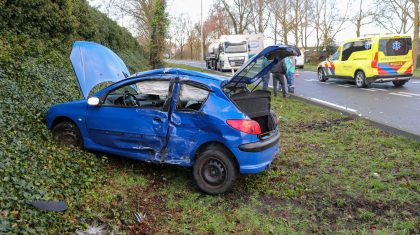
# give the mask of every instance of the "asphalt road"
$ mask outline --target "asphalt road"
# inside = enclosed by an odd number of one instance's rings
[[[336,79],[331,79],[324,83],[318,82],[316,72],[308,71],[299,71],[299,75],[295,79],[295,94],[313,101],[319,103],[359,115],[363,117],[420,136],[420,79],[412,79],[402,87],[398,88],[394,87],[392,83],[374,84],[367,88],[356,88],[354,83]],[[192,61],[176,61],[176,62],[198,67],[204,66],[200,62]]]

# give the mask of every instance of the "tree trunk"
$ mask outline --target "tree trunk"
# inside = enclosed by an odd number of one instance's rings
[[[295,31],[294,29],[295,33],[295,45],[298,46],[299,36],[299,23],[300,17],[299,12],[300,6],[300,2],[299,0],[295,0],[295,20],[294,25]]]
[[[282,16],[282,21],[283,37],[283,43],[287,45],[288,43],[288,36],[287,38],[288,30],[287,13],[287,4],[286,0],[283,0],[283,6],[282,11],[283,9]]]
[[[359,10],[359,14],[356,20],[356,36],[359,37],[360,37],[361,19],[362,21],[362,4],[363,0],[360,0]]]
[[[419,0],[412,0],[412,1],[414,5],[414,27],[413,44],[412,42],[413,48],[413,68],[417,68],[417,59],[419,51],[419,45],[418,47],[419,37]]]

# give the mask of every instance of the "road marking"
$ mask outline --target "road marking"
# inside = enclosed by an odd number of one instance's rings
[[[322,100],[314,98],[309,98],[312,100],[316,102],[322,103],[330,106],[337,107],[337,108],[352,112],[357,113],[357,110],[349,108],[336,104],[332,103]]]
[[[412,96],[411,95],[407,95],[396,93],[390,93],[388,94],[394,95],[406,97],[408,97],[412,98]]]
[[[376,92],[376,90],[374,90],[367,88],[359,88],[362,90],[371,91],[372,92]]]
[[[419,96],[420,98],[420,94],[411,93],[405,92],[398,92],[398,93],[406,95],[417,96]]]
[[[389,90],[378,88],[370,88],[370,89],[378,91],[387,91]]]
[[[335,84],[337,82],[325,82],[325,84]]]
[[[348,88],[352,86],[348,85],[343,85],[339,84],[336,86],[344,87]]]
[[[303,79],[306,81],[310,82],[315,81],[319,81],[316,79]]]

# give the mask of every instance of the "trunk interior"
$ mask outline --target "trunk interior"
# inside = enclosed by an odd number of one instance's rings
[[[245,91],[234,94],[230,96],[231,100],[238,106],[240,110],[246,114],[253,120],[258,122],[261,128],[262,135],[266,134],[276,128],[275,119],[274,115],[271,111],[271,94],[269,91],[261,90],[256,90],[258,91],[248,92]]]

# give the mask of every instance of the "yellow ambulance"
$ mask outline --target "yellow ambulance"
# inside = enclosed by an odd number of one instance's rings
[[[388,82],[392,82],[396,86],[403,86],[406,82],[410,80],[413,74],[413,60],[412,41],[410,36],[404,35],[377,35],[373,36],[360,38],[345,41],[338,49],[337,52],[332,55],[325,61],[318,64],[318,77],[319,81],[324,82],[330,78],[335,78],[346,79],[355,81],[357,87],[361,88],[375,82],[379,83]]]

